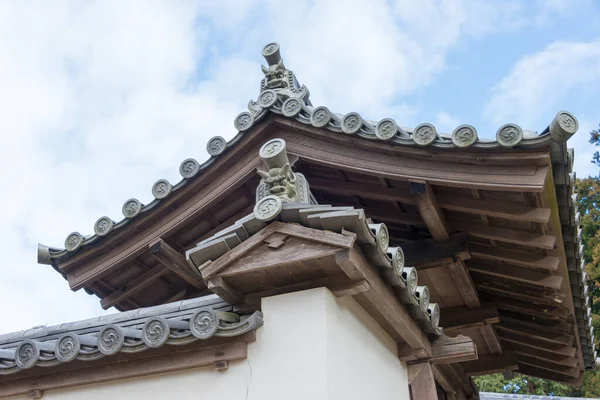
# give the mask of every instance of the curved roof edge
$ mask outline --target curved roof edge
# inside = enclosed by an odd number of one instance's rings
[[[413,128],[401,127],[391,118],[374,121],[363,119],[356,111],[345,114],[334,113],[324,106],[314,107],[309,98],[309,90],[298,82],[294,73],[283,65],[279,44],[271,42],[263,48],[262,53],[269,67],[262,67],[265,76],[262,80],[257,101],[250,100],[247,111],[241,113],[234,119],[234,126],[238,132],[232,140],[228,141],[218,135],[208,141],[206,148],[210,158],[201,164],[191,157],[183,161],[178,169],[183,179],[174,185],[164,179],[156,180],[151,189],[154,200],[145,205],[133,197],[126,201],[122,208],[124,218],[117,222],[107,216],[101,217],[94,223],[94,235],[84,235],[76,231],[66,236],[64,249],[38,244],[38,263],[51,265],[53,261],[69,257],[85,247],[98,242],[104,237],[126,226],[134,219],[151,211],[163,201],[179,191],[216,161],[220,155],[237,144],[245,134],[271,113],[315,127],[325,129],[337,134],[352,135],[368,140],[385,142],[394,145],[422,148],[455,149],[467,149],[534,148],[554,142],[564,142],[577,132],[579,124],[575,116],[566,111],[559,111],[548,127],[540,134],[522,129],[516,124],[505,124],[498,129],[495,140],[481,140],[472,125],[460,125],[450,134],[438,133],[434,125],[423,123]]]

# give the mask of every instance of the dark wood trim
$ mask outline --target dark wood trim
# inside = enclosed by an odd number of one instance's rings
[[[117,290],[102,299],[100,303],[103,309],[107,309],[119,303],[123,300],[131,296],[135,293],[151,284],[157,279],[163,275],[169,270],[162,265],[157,265],[146,272],[138,276]]]
[[[169,269],[195,288],[200,290],[206,288],[206,287],[199,275],[195,274],[187,262],[184,256],[171,247],[170,245],[160,238],[159,238],[149,243],[149,253],[165,267]]]
[[[483,302],[481,308],[471,309],[464,307],[449,308],[442,310],[440,317],[440,325],[447,331],[451,331],[467,329],[475,327],[480,327],[485,324],[494,324],[500,321],[498,311],[495,304]]]
[[[561,276],[553,275],[549,275],[543,272],[539,272],[534,270],[502,264],[498,264],[481,261],[470,261],[467,265],[468,271],[476,273],[531,285],[554,289],[560,289],[562,284],[563,279]]]
[[[493,261],[504,262],[508,264],[551,271],[557,270],[560,262],[559,258],[531,252],[518,251],[504,248],[494,247],[489,247],[478,245],[471,245],[469,248],[472,259],[480,259]]]
[[[491,374],[511,370],[518,370],[517,360],[517,356],[514,352],[508,351],[501,355],[481,355],[478,360],[462,363],[462,365],[464,372],[467,376],[474,376]]]

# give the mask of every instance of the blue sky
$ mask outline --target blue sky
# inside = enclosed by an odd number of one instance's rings
[[[543,131],[558,110],[565,109],[577,115],[582,130],[568,142],[575,148],[578,177],[598,173],[589,161],[594,149],[587,144],[588,132],[600,123],[600,2],[592,0],[511,0],[495,1],[463,0],[364,0],[326,1],[291,1],[284,3],[272,0],[225,1],[215,0],[185,1],[32,1],[7,0],[0,3],[0,131],[3,141],[0,170],[4,191],[0,215],[3,226],[0,236],[6,253],[0,271],[1,332],[91,317],[103,313],[95,297],[69,291],[67,283],[49,267],[36,264],[36,243],[61,246],[70,231],[92,234],[94,221],[105,214],[119,221],[123,202],[132,196],[149,203],[152,184],[161,177],[177,183],[179,162],[189,157],[206,160],[205,142],[214,136],[234,137],[233,119],[257,93],[261,76],[261,48],[268,42],[279,41],[286,64],[310,90],[312,102],[342,113],[356,111],[368,119],[394,118],[400,125],[413,127],[422,122],[432,122],[444,133],[465,122],[476,127],[482,137],[493,137],[498,126],[511,121],[531,130]]]

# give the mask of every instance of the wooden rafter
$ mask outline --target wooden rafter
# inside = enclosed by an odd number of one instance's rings
[[[448,241],[450,238],[450,233],[444,217],[433,193],[432,188],[428,184],[421,182],[411,182],[411,192],[415,197],[417,201],[417,207],[427,227],[431,234],[434,241]],[[470,308],[477,308],[481,306],[477,291],[473,282],[462,260],[459,260],[449,265],[451,274],[466,305]]]
[[[459,231],[466,232],[469,236],[502,242],[510,243],[548,250],[554,249],[556,242],[555,236],[534,233],[504,228],[492,227],[465,223],[461,221],[451,220],[449,223],[454,230]]]
[[[556,275],[549,275],[546,273],[520,267],[516,267],[508,265],[492,263],[480,261],[472,261],[467,264],[467,267],[470,271],[488,276],[501,278],[526,284],[554,289],[560,289],[563,281],[563,277]]]
[[[465,307],[447,308],[441,313],[440,324],[446,331],[452,331],[466,329],[474,327],[480,327],[487,324],[494,324],[500,322],[498,311],[495,305],[491,303],[482,303],[481,308],[471,309]]]
[[[129,297],[140,290],[148,286],[161,276],[165,274],[168,270],[164,268],[164,266],[159,264],[125,284],[125,285],[112,293],[101,300],[101,305],[103,309],[107,309],[119,303],[123,300]]]
[[[477,215],[482,215],[512,220],[527,221],[544,223],[548,222],[550,215],[550,210],[545,208],[530,207],[517,204],[493,201],[483,201],[464,196],[451,195],[444,195],[437,198],[440,208],[460,212]],[[342,182],[337,182],[322,178],[310,177],[309,181],[312,189],[325,192],[349,196],[358,196],[374,200],[397,201],[406,204],[416,204],[415,199],[408,196],[404,190],[386,187],[377,184]]]
[[[206,286],[200,277],[193,272],[183,255],[174,249],[163,240],[159,238],[149,244],[149,253],[165,267],[169,269],[183,279],[189,284],[198,289],[204,289]]]
[[[504,262],[508,264],[551,271],[557,270],[559,265],[559,258],[536,253],[512,250],[503,248],[482,246],[480,245],[471,245],[469,248],[472,259],[480,259],[494,261]]]
[[[463,363],[462,366],[464,371],[467,376],[471,376],[484,375],[502,372],[508,370],[514,370],[518,369],[517,360],[517,355],[513,352],[508,351],[501,355],[482,355],[476,360]]]

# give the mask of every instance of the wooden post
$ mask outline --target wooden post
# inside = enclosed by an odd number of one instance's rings
[[[432,400],[438,400],[436,386],[432,367],[429,362],[424,362],[422,363],[412,364],[407,366],[408,372],[408,377],[411,400],[417,400],[425,399]]]

